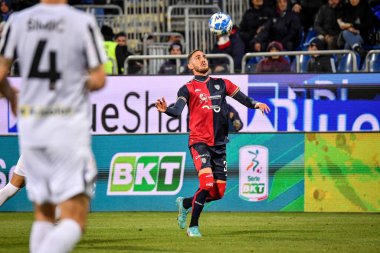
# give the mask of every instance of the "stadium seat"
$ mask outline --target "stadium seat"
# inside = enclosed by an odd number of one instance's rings
[[[310,58],[310,55],[300,55],[300,72],[298,73],[307,73],[307,65]],[[296,72],[296,59],[293,59],[292,63],[291,64],[291,72]],[[304,49],[303,51],[305,51]]]
[[[310,41],[317,36],[317,35],[316,31],[312,28],[308,28],[310,29],[308,31],[301,49],[302,51],[306,51],[308,47]]]
[[[380,54],[373,54],[370,56],[369,65],[369,72],[380,72]]]
[[[247,73],[255,73],[256,66],[260,61],[260,60],[264,58],[262,57],[253,57],[249,59],[246,64],[245,71]]]
[[[349,54],[345,54],[347,55],[343,55],[339,60],[337,66],[337,72],[352,72],[353,70],[353,60],[351,55]],[[356,55],[357,61],[358,70],[360,67],[360,57],[357,53]]]

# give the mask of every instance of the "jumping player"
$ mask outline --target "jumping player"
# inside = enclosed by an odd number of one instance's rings
[[[91,125],[91,109],[88,92],[101,89],[105,84],[106,77],[103,64],[106,60],[102,39],[94,17],[68,6],[66,0],[41,0],[41,3],[12,15],[8,21],[1,37],[0,50],[0,91],[10,102],[13,112],[18,115],[19,137],[19,145],[26,171],[26,185],[28,197],[34,204],[35,220],[32,226],[30,240],[30,253],[70,252],[80,239],[86,224],[93,183],[97,174],[91,147],[91,135],[89,130]],[[18,104],[16,94],[9,84],[7,76],[12,61],[17,56],[21,72],[21,86]],[[55,226],[55,212],[57,205],[61,211],[61,221]]]
[[[188,55],[188,68],[194,73],[194,78],[179,89],[177,101],[174,106],[168,107],[164,98],[157,100],[156,105],[158,111],[163,112],[172,117],[179,117],[185,105],[188,105],[190,114],[189,123],[190,130],[189,143],[190,150],[199,179],[199,188],[193,196],[188,198],[179,197],[176,201],[179,211],[178,220],[178,224],[181,229],[185,229],[187,213],[192,209],[191,221],[186,234],[191,237],[201,237],[202,235],[198,226],[198,221],[205,202],[217,200],[223,197],[226,187],[227,174],[226,151],[226,144],[228,141],[228,111],[227,107],[226,96],[230,96],[248,108],[259,109],[267,114],[270,110],[267,105],[253,100],[241,92],[238,86],[226,79],[208,77],[209,68],[208,61],[205,54],[200,50],[195,50]]]

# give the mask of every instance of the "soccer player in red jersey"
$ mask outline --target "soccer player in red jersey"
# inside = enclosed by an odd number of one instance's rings
[[[176,201],[179,211],[178,220],[178,224],[181,229],[185,229],[187,213],[192,209],[191,221],[186,235],[193,237],[202,237],[198,227],[198,221],[204,205],[207,202],[217,200],[222,198],[226,188],[227,171],[226,156],[226,144],[228,141],[228,106],[226,100],[226,96],[230,96],[249,108],[255,109],[259,109],[264,113],[269,113],[270,109],[265,103],[261,103],[253,100],[241,92],[237,86],[227,79],[208,77],[209,68],[208,61],[203,51],[199,50],[195,50],[188,55],[188,68],[194,73],[194,78],[179,89],[177,101],[174,106],[168,107],[164,98],[157,100],[156,105],[158,111],[163,112],[172,117],[179,117],[181,114],[185,105],[188,105],[190,114],[189,121],[190,134],[189,141],[189,147],[198,174],[200,186],[194,196],[187,198],[179,197]]]

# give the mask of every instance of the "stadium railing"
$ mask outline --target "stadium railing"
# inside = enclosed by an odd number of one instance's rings
[[[143,55],[165,55],[169,53],[168,50],[171,44],[170,42],[167,42],[169,37],[172,36],[179,36],[180,38],[180,42],[184,49],[185,43],[185,42],[184,38],[182,34],[177,32],[155,32],[153,33],[148,33],[144,34],[143,39],[143,46],[142,44],[143,50]],[[152,73],[159,68],[164,61],[163,59],[158,59],[156,60],[151,60],[149,66],[150,71],[148,72]]]
[[[112,64],[112,75],[116,75],[118,74],[117,63],[113,58],[108,57],[107,60],[107,62],[111,62]]]
[[[167,23],[168,31],[183,31],[183,27],[184,25],[185,40],[186,42],[185,53],[190,53],[190,48],[197,48],[202,50],[208,54],[211,50],[216,40],[216,36],[209,32],[208,23],[209,19],[213,13],[221,11],[218,5],[173,5],[168,7],[167,14]]]
[[[320,51],[294,51],[272,52],[265,52],[249,53],[245,54],[242,60],[242,73],[246,73],[246,63],[248,59],[255,57],[277,56],[295,56],[296,66],[296,70],[295,68],[296,73],[300,73],[301,68],[300,63],[300,57],[303,55],[342,55],[349,54],[352,58],[352,71],[354,72],[358,72],[357,56],[356,55],[353,51],[349,50],[322,50]]]
[[[85,4],[87,5],[74,5],[75,8],[80,9],[88,13],[90,13],[94,15],[99,26],[100,28],[103,24],[104,25],[110,26],[113,30],[114,32],[125,31],[126,29],[126,24],[122,8],[116,5],[109,4],[103,5],[96,5],[88,4],[90,5]],[[112,11],[116,13],[114,14],[106,14],[106,11]]]
[[[380,50],[372,50],[368,52],[365,59],[365,72],[379,72],[380,70]]]
[[[168,4],[167,4],[166,0],[151,0],[137,1],[125,0],[123,6],[124,4],[124,20],[125,20],[127,29],[123,31],[126,32],[128,41],[128,48],[134,52],[139,51],[138,47],[141,45],[142,41],[143,34],[147,33],[156,32],[163,32],[167,31],[166,27],[166,22],[165,17]]]
[[[250,7],[249,2],[251,2],[251,0],[236,0],[232,1],[228,0],[223,0],[222,3],[222,10],[226,13],[230,15],[232,19],[234,24],[239,25],[239,24],[242,20],[244,14]]]
[[[184,54],[180,55],[134,55],[127,57],[127,58],[124,63],[124,74],[128,74],[128,64],[131,60],[132,61],[142,60],[144,65],[142,74],[146,75],[149,74],[157,74],[158,70],[157,68],[153,73],[149,72],[147,67],[148,63],[147,61],[150,60],[163,59],[167,60],[172,59],[176,59],[177,61],[176,60],[177,70],[176,68],[177,73],[175,74],[180,74],[180,66],[181,68],[180,60],[183,59],[187,59],[188,55]],[[234,64],[233,59],[230,55],[226,54],[206,54],[207,58],[210,59],[224,58],[228,60],[229,64],[228,63],[229,69],[229,73],[232,74],[234,73]]]

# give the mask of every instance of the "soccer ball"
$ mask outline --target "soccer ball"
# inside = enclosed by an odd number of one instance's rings
[[[209,20],[209,28],[211,32],[217,35],[224,35],[229,34],[232,29],[233,23],[231,18],[229,15],[222,12],[218,12],[218,13],[213,14]]]

